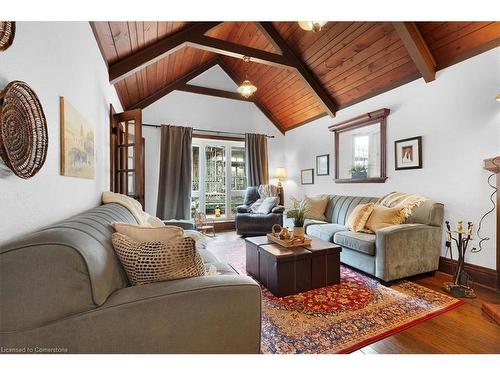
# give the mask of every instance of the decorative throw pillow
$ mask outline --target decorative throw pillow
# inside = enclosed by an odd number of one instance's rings
[[[305,217],[309,219],[325,221],[326,220],[325,213],[326,208],[328,203],[328,197],[323,195],[315,197],[309,197],[305,196],[305,198],[299,203],[305,210]]]
[[[116,232],[127,236],[137,241],[141,242],[152,241],[150,242],[160,241],[171,242],[181,240],[184,236],[184,231],[182,228],[175,226],[170,226],[152,227],[118,222],[112,223],[112,225]]]
[[[258,213],[260,206],[263,202],[265,200],[261,198],[257,200],[250,206],[250,210],[254,213]]]
[[[404,207],[397,207],[389,208],[376,204],[375,204],[366,224],[365,228],[367,232],[372,233],[376,232],[378,230],[394,225],[402,224],[405,220]]]
[[[269,214],[273,208],[277,205],[279,201],[279,197],[266,197],[260,205],[257,211],[257,213],[264,214]]]
[[[273,197],[278,196],[278,191],[277,186],[268,184],[262,184],[264,185],[259,185],[258,190],[259,194],[262,199],[269,197]]]
[[[361,204],[356,206],[353,210],[349,216],[347,220],[346,225],[350,231],[357,232],[363,231],[368,220],[374,208],[374,203],[367,203],[365,204]]]
[[[162,281],[201,276],[205,275],[205,267],[199,253],[196,249],[194,239],[186,237],[179,241],[171,242],[152,241],[146,242],[140,242],[120,233],[113,233],[112,238],[113,245],[132,285],[139,285]]]

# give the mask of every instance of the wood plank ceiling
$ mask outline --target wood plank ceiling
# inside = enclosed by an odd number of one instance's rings
[[[333,103],[338,110],[423,76],[422,68],[414,55],[419,53],[418,47],[412,51],[408,46],[422,44],[427,54],[426,81],[433,79],[436,71],[500,45],[500,22],[425,22],[409,23],[409,35],[401,34],[401,25],[385,22],[328,22],[321,32],[315,33],[302,30],[296,22],[274,22],[266,27],[257,22],[224,22],[206,32],[205,36],[229,42],[236,45],[249,47],[292,60],[296,57],[301,68],[254,62],[247,66],[247,76],[258,89],[253,100],[283,133],[324,115]],[[143,106],[171,91],[170,87],[187,75],[218,63],[239,83],[245,78],[245,65],[241,58],[235,58],[233,54],[216,55],[213,48],[201,48],[196,43],[182,45],[165,56],[161,55],[144,66],[140,65],[128,75],[119,78],[115,84],[122,104],[125,109]],[[91,22],[100,49],[108,66],[112,66],[178,33],[193,27],[194,23],[182,22]],[[304,74],[311,74],[312,79],[304,79]],[[412,40],[411,30],[418,40]],[[286,45],[280,45],[280,41],[274,39],[282,39]],[[207,90],[196,90],[203,94]]]

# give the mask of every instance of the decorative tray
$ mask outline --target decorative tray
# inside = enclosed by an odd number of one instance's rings
[[[276,235],[269,233],[268,232],[267,236],[268,240],[277,243],[282,246],[288,248],[304,246],[310,245],[312,240],[309,236],[304,236],[304,238],[297,238],[299,237],[293,238],[293,237],[289,239],[281,239]]]

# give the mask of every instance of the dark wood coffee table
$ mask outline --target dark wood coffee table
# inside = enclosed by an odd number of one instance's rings
[[[315,238],[310,245],[291,248],[286,248],[268,240],[266,236],[246,238],[246,271],[276,296],[280,297],[340,283],[340,257],[341,247],[332,243]]]

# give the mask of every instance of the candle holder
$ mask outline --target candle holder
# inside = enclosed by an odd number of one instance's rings
[[[469,274],[464,270],[465,256],[469,242],[471,239],[473,225],[471,221],[467,223],[467,228],[464,227],[463,221],[458,222],[456,230],[452,231],[450,225],[449,221],[446,221],[447,233],[448,237],[446,243],[446,245],[450,252],[451,259],[453,260],[452,241],[456,243],[458,256],[457,264],[457,268],[453,276],[453,282],[445,282],[443,286],[443,290],[456,297],[475,298],[476,294],[472,288],[472,280]]]

